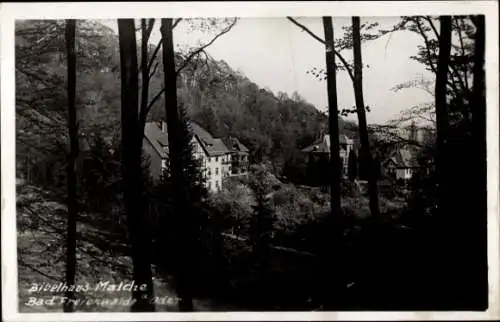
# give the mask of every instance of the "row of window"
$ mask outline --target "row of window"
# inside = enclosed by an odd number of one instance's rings
[[[167,167],[167,164],[165,159],[161,160],[161,168],[164,169]],[[207,176],[211,176],[212,174],[211,168],[207,167],[206,170]],[[238,172],[238,168],[233,168],[227,172],[232,172],[233,174],[237,174]],[[217,166],[215,169],[215,175],[219,175],[219,169]],[[242,173],[246,171],[244,169],[240,169],[241,174]],[[223,173],[221,170],[221,173],[225,176],[227,176],[227,173]]]
[[[215,181],[215,186],[218,192],[219,191],[220,191],[221,188],[220,181],[216,180],[218,181]],[[208,181],[207,186],[208,184],[208,189],[211,189],[212,187],[212,182],[210,181]]]
[[[245,173],[246,171],[246,169],[242,168],[238,168],[234,167],[229,170],[230,171],[224,172],[221,171],[221,173],[223,176],[227,176],[229,172],[233,173],[234,174],[241,173]],[[212,174],[212,173],[210,168],[207,168],[207,176],[211,176]],[[218,175],[219,173],[219,168],[215,168],[215,175]]]
[[[207,172],[208,176],[211,176],[212,175],[210,167],[209,169],[208,167]],[[215,175],[218,175],[219,173],[219,168],[215,168]]]
[[[223,162],[229,161],[230,157],[231,156],[223,156],[221,160]],[[239,159],[241,161],[246,161],[247,157],[246,155],[241,155]],[[233,155],[232,158],[233,161],[238,161],[238,157],[237,155]],[[216,156],[215,158],[215,162],[218,162],[219,160],[219,156]]]
[[[406,176],[411,176],[412,174],[412,170],[407,168],[405,169],[403,169],[403,175]],[[390,168],[388,171],[388,173],[394,174],[396,173],[396,169],[394,168]]]

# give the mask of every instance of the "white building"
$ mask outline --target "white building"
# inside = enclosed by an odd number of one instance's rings
[[[206,186],[209,191],[215,192],[221,190],[223,178],[229,175],[230,171],[231,157],[231,153],[220,139],[213,138],[210,134],[196,123],[192,122],[190,123],[193,133],[193,142],[195,158],[201,160],[203,174],[205,177]],[[150,157],[150,167],[151,173],[154,178],[159,178],[163,170],[168,165],[168,137],[165,122],[148,122],[145,127],[145,135],[143,147],[145,151]]]

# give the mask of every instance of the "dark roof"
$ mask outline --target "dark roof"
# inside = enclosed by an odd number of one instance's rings
[[[249,149],[244,146],[236,137],[226,137],[222,139],[222,140],[226,146],[230,151],[237,152],[249,152]]]
[[[230,152],[225,145],[221,139],[216,139],[209,133],[199,125],[194,122],[190,122],[190,125],[193,132],[198,138],[203,147],[208,154],[208,155],[213,156],[226,154]]]
[[[162,132],[160,127],[157,122],[148,122],[145,126],[145,137],[151,144],[160,155],[161,158],[167,158],[166,148],[168,147],[168,135],[166,132]]]
[[[407,149],[402,148],[398,149],[389,157],[388,161],[389,161],[393,162],[396,167],[401,168],[410,168],[417,167],[419,166],[416,161],[412,154],[408,149]]]
[[[330,151],[330,137],[329,135],[325,135],[321,140],[303,149],[302,148],[302,152],[312,152],[325,153],[329,153]],[[353,140],[344,135],[340,135],[339,138],[339,143],[342,144],[354,144]]]
[[[222,141],[223,140],[213,138],[207,131],[197,124],[193,122],[190,122],[191,129],[205,151],[210,156],[215,156],[229,153],[229,151]],[[162,158],[167,158],[168,140],[168,136],[167,132],[162,132],[161,127],[157,122],[147,122],[145,128],[145,136]]]

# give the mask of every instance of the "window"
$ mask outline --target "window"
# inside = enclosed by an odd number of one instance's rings
[[[208,168],[208,176],[211,176],[211,170],[212,169]]]
[[[220,185],[219,181],[217,181],[215,182],[217,190],[220,190]]]
[[[218,162],[219,161],[219,157],[217,157],[219,156],[215,157],[215,162]]]
[[[208,181],[208,189],[211,189],[211,183],[212,182]]]
[[[215,175],[218,175],[219,173],[219,168],[215,168]]]

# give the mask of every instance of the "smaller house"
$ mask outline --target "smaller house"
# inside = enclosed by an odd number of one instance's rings
[[[413,155],[409,149],[401,148],[396,149],[384,163],[385,173],[399,181],[407,181],[411,179],[415,171],[419,166],[416,161]]]
[[[228,176],[234,176],[245,175],[248,173],[249,165],[249,149],[242,144],[236,137],[227,137],[222,139],[223,142],[230,152],[231,160],[226,169]]]
[[[302,148],[302,152],[309,154],[309,162],[319,162],[322,160],[329,159],[330,153],[330,135],[324,135],[322,139],[315,143],[303,149]],[[341,158],[343,173],[346,174],[348,167],[348,160],[349,154],[353,149],[354,141],[345,135],[340,135],[339,138],[340,158]]]

